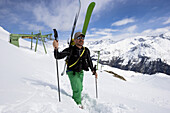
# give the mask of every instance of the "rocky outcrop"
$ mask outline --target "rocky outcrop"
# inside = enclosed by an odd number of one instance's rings
[[[158,59],[155,61],[150,61],[149,57],[143,56],[139,56],[139,60],[140,59],[137,63],[134,63],[134,61],[129,60],[127,65],[122,65],[122,64],[124,60],[125,59],[122,59],[118,57],[113,57],[113,58],[110,62],[108,61],[104,61],[100,60],[100,63],[114,67],[125,70],[129,70],[142,73],[145,74],[154,74],[159,72],[160,73],[164,73],[170,75],[170,65],[169,65],[165,63],[160,59]]]

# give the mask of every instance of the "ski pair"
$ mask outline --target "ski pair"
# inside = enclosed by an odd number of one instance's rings
[[[84,23],[82,31],[83,34],[86,35],[86,33],[89,23],[91,16],[92,13],[95,6],[95,2],[91,2],[88,7],[87,10]],[[72,39],[76,25],[78,18],[81,6],[81,4],[80,0],[79,1],[79,9],[77,14],[76,15],[72,29],[71,36],[70,40],[69,47],[73,46],[71,45],[72,41],[73,37]],[[65,62],[64,68],[61,74],[63,76],[65,72],[66,67],[66,63]]]

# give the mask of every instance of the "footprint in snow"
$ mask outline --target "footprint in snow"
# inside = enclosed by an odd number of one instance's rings
[[[103,103],[99,103],[94,99],[90,98],[88,94],[82,94],[82,105],[85,107],[83,108],[89,110],[89,113],[112,113],[113,112],[112,108],[107,105]]]

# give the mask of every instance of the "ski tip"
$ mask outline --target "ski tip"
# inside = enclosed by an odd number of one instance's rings
[[[92,8],[93,9],[94,8],[96,3],[94,2],[92,2],[90,3],[88,8]]]
[[[95,5],[96,3],[95,2],[91,2],[90,5]]]

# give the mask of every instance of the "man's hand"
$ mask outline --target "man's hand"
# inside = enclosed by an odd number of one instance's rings
[[[95,65],[92,72],[93,74],[94,75],[95,75],[96,80],[98,76],[96,70],[96,65]]]
[[[98,78],[98,75],[96,71],[93,71],[93,75],[95,75],[95,78]]]
[[[59,46],[58,41],[59,40],[54,40],[53,43],[53,47],[56,49],[58,49],[58,44]]]

